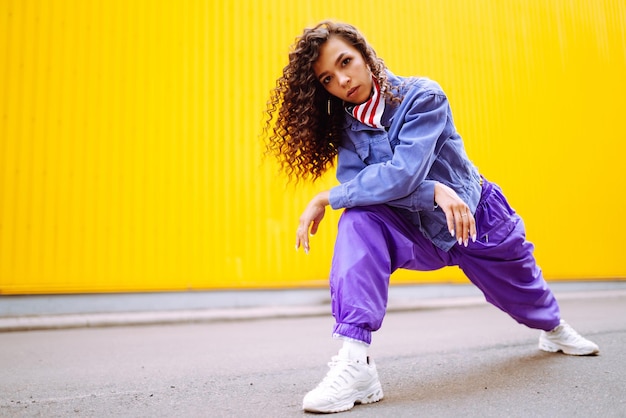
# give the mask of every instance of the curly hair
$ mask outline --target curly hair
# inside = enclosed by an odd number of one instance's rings
[[[312,28],[307,28],[294,44],[289,55],[289,64],[284,67],[282,75],[277,81],[267,105],[267,118],[264,130],[266,141],[266,153],[277,157],[281,170],[285,172],[290,181],[309,180],[315,181],[333,166],[341,139],[341,126],[344,119],[343,102],[326,91],[315,75],[313,67],[319,56],[321,46],[333,36],[340,37],[360,52],[380,86],[384,96],[389,103],[395,101],[387,77],[386,66],[356,28],[348,24],[324,21]],[[329,112],[329,108],[342,110]]]

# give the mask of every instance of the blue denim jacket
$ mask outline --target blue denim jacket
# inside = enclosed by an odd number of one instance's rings
[[[400,87],[400,93],[404,97],[400,106],[387,104],[382,119],[383,128],[375,129],[361,123],[346,113],[343,139],[339,147],[336,176],[341,184],[330,190],[330,206],[335,209],[381,204],[387,204],[400,211],[419,227],[423,234],[442,250],[448,251],[456,242],[448,231],[444,212],[434,202],[434,182],[440,182],[452,188],[474,213],[480,198],[481,190],[479,173],[466,154],[462,139],[456,130],[447,97],[438,84],[426,78],[402,78],[389,73],[389,80],[392,85]]]

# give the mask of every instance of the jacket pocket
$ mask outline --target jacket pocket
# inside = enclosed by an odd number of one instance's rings
[[[393,156],[392,148],[386,135],[381,135],[371,139],[370,141],[362,143],[356,146],[356,151],[362,161],[369,165],[370,164],[382,163],[391,160]]]

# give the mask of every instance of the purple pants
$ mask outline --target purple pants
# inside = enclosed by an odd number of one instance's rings
[[[556,299],[544,280],[533,256],[533,245],[526,240],[523,221],[509,205],[498,186],[484,180],[481,198],[476,211],[477,240],[466,247],[457,244],[447,252],[438,248],[428,239],[406,218],[386,205],[379,205],[346,209],[340,220],[330,276],[332,311],[336,322],[333,334],[371,343],[371,333],[381,327],[386,310],[390,274],[399,268],[424,271],[440,269],[445,266],[459,266],[465,274],[483,293],[487,301],[507,313],[518,322],[532,328],[550,330],[559,325],[560,313]]]

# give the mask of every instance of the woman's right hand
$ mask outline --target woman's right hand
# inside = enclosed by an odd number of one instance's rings
[[[476,229],[475,220],[468,205],[461,199],[453,189],[441,183],[437,182],[435,185],[434,199],[436,204],[444,211],[446,218],[448,229],[451,235],[456,239],[459,244],[468,245],[470,236],[474,242],[476,239]]]
[[[302,245],[306,254],[310,249],[309,241],[310,235],[314,235],[317,231],[320,223],[324,217],[326,208],[329,204],[329,191],[324,191],[315,196],[309,203],[302,214],[299,219],[299,225],[296,234],[296,243],[295,247],[297,251]]]

